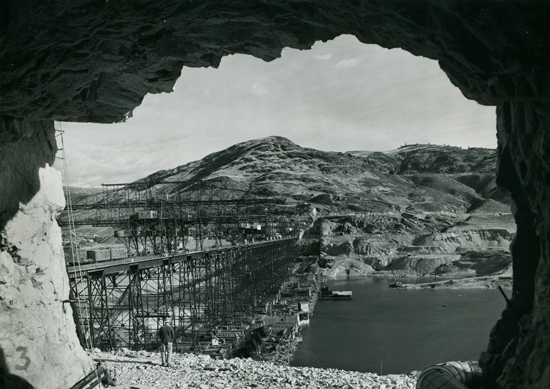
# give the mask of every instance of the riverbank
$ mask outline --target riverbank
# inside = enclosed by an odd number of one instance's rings
[[[495,289],[499,286],[505,289],[512,289],[512,266],[497,256],[493,256],[483,262],[484,270],[481,274],[475,275],[469,268],[470,264],[466,265],[464,269],[450,269],[445,273],[428,272],[419,273],[415,270],[408,269],[390,270],[375,270],[360,259],[344,257],[332,258],[331,268],[321,270],[321,276],[323,280],[329,280],[350,279],[367,277],[386,278],[408,278],[414,282],[398,282],[395,287],[410,289],[438,288],[445,289]],[[428,282],[419,282],[429,277],[424,274],[430,274],[429,278],[435,279]]]
[[[475,277],[453,278],[451,279],[447,278],[437,281],[422,283],[407,283],[397,282],[389,286],[394,288],[415,289],[495,289],[499,287],[506,289],[512,289],[513,283],[513,277],[512,268],[510,265],[506,270],[498,273],[485,276]]]
[[[120,350],[116,353],[102,352],[96,349],[90,354],[95,360],[102,363],[109,371],[116,384],[115,388],[128,389],[134,388],[145,389],[152,388],[173,389],[198,388],[202,389],[213,388],[254,388],[258,389],[307,388],[332,388],[411,389],[416,386],[416,373],[405,375],[380,375],[373,373],[363,373],[334,369],[325,369],[305,367],[292,367],[279,365],[269,362],[264,362],[238,358],[223,360],[212,359],[209,355],[173,354],[172,367],[163,367],[160,363],[160,354],[155,352]]]
[[[416,284],[397,282],[389,286],[393,288],[414,289],[452,289],[456,290],[463,289],[495,289],[500,286],[504,289],[512,289],[512,279],[495,276],[493,277],[476,277],[460,279],[443,280],[441,281]]]

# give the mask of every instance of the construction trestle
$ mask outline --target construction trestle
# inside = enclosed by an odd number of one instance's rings
[[[242,190],[209,181],[193,183],[182,181],[163,182],[154,184],[143,181],[130,184],[103,184],[103,191],[70,205],[67,210],[60,215],[58,222],[61,226],[72,225],[89,225],[115,228],[115,236],[124,243],[128,251],[132,251],[137,254],[169,252],[192,245],[194,250],[202,250],[204,241],[209,240],[219,246],[223,242],[257,238],[267,239],[286,235],[300,228],[303,216],[295,206],[284,205],[284,200],[256,195],[254,190]]]
[[[293,238],[258,243],[215,250],[176,254],[169,256],[140,257],[68,268],[72,295],[71,302],[82,339],[88,346],[108,350],[124,347],[136,350],[143,349],[155,349],[158,345],[155,334],[166,318],[176,331],[175,350],[200,352],[209,342],[215,331],[220,329],[243,327],[256,313],[265,312],[267,304],[276,296],[279,288],[293,267],[292,244],[297,240]]]

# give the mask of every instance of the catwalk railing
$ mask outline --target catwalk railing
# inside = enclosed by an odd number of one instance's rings
[[[175,350],[198,352],[211,342],[212,337],[217,331],[244,327],[258,312],[265,312],[266,304],[275,297],[282,283],[288,276],[294,264],[292,246],[296,239],[290,238],[215,250],[185,253],[175,255],[140,257],[68,268],[72,296],[71,303],[74,310],[80,335],[88,346],[107,350],[125,347],[133,350],[158,348],[156,333],[165,318],[176,329]]]

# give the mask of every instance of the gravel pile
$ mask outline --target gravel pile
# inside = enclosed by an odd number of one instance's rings
[[[116,380],[117,388],[132,389],[161,388],[165,389],[178,388],[197,388],[201,389],[218,388],[254,388],[258,389],[301,388],[345,388],[394,389],[415,388],[416,380],[415,375],[390,375],[380,376],[376,374],[353,372],[335,369],[324,369],[305,367],[292,367],[247,359],[215,360],[206,355],[174,354],[171,367],[162,367],[160,363],[160,353],[122,350],[115,353],[102,352],[95,350],[91,356],[107,367],[112,377]]]

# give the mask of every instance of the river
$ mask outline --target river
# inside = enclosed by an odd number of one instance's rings
[[[499,318],[505,306],[505,301],[498,290],[426,290],[392,289],[387,286],[394,281],[412,282],[410,280],[368,277],[342,280],[330,280],[325,283],[331,290],[352,290],[354,300],[346,301],[320,300],[317,304],[309,326],[302,329],[303,341],[298,347],[291,365],[341,369],[354,371],[390,374],[400,374],[422,369],[435,363],[453,360],[476,360],[487,345],[491,329]]]

